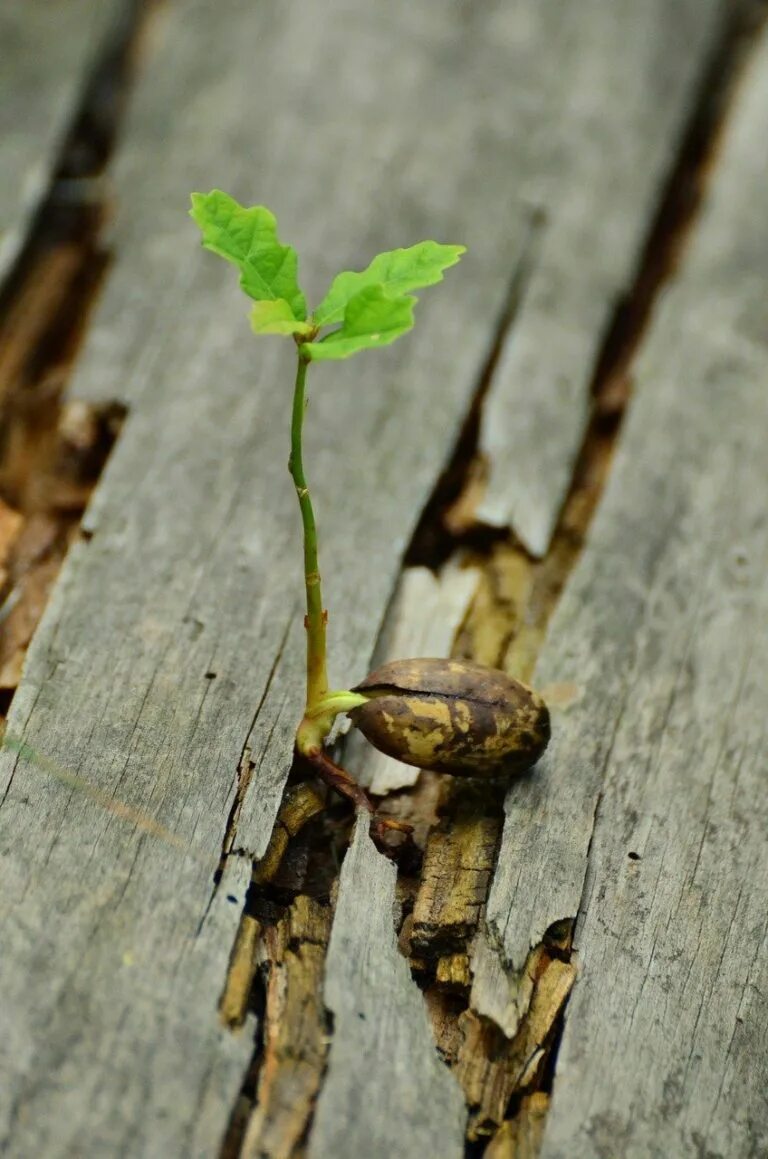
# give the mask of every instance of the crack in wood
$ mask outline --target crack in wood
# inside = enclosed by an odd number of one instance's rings
[[[257,704],[247,731],[236,773],[234,794],[223,837],[218,865],[214,873],[214,879],[211,897],[201,921],[201,927],[218,889],[227,859],[232,853],[254,860],[253,854],[245,849],[235,847],[238,823],[242,808],[256,765],[252,758],[249,739],[268,694],[285,649],[293,620],[292,612],[287,621],[262,693]],[[280,830],[282,824],[280,815],[276,823],[275,832]],[[265,857],[269,858],[269,850]]]
[[[483,914],[497,853],[502,804],[483,788],[469,809],[464,792],[430,774],[421,774],[417,787],[393,793],[382,803],[382,812],[413,823],[423,857],[401,867],[397,890],[405,914],[398,942],[423,993],[439,1054],[462,1082],[468,1107],[467,1154],[534,1156],[543,1135],[567,1001],[576,976],[572,953],[575,913],[549,925],[543,944],[533,947],[522,971],[504,963]],[[405,558],[405,568],[418,564],[438,569],[451,557],[463,556],[482,569],[480,585],[457,634],[453,654],[502,667],[525,680],[532,673],[550,618],[577,560],[607,480],[631,389],[630,370],[666,281],[672,277],[696,215],[732,93],[754,28],[741,12],[724,33],[702,85],[701,94],[651,230],[632,287],[617,308],[603,342],[594,373],[591,417],[550,550],[542,560],[534,560],[506,529],[490,529],[477,522],[473,514],[482,493],[483,467],[477,453],[481,411],[501,346],[512,325],[533,262],[543,218],[533,213],[526,244],[459,441],[420,519]],[[223,998],[224,1017],[242,1018],[243,995],[255,982],[254,947],[259,928],[253,916],[233,957],[237,995]],[[509,1014],[489,1017],[476,990],[482,954],[493,969],[494,984],[508,987]],[[262,904],[290,848],[292,834],[279,823],[263,861]],[[253,1076],[248,1108],[238,1107],[239,1139],[263,1137]],[[579,696],[579,689],[557,686],[546,692],[564,706]],[[253,1053],[257,1073],[264,1064],[265,1041]],[[289,1154],[275,1148],[224,1153]],[[312,1110],[304,1120],[304,1138]]]
[[[473,510],[482,493],[485,468],[478,451],[480,423],[484,401],[491,387],[500,354],[508,334],[512,329],[526,291],[546,227],[546,213],[541,207],[532,207],[529,212],[507,294],[491,337],[487,356],[468,406],[463,425],[453,451],[422,512],[404,556],[404,567],[426,566],[435,569],[440,567],[462,546],[482,548],[508,533],[477,523]]]
[[[242,956],[241,969],[251,976],[241,991],[259,1018],[254,1052],[221,1149],[221,1158],[270,1155],[278,1159],[290,1159],[306,1136],[317,1093],[325,1071],[327,1048],[332,1031],[332,1019],[322,1004],[322,974],[331,922],[331,908],[299,893],[279,916],[260,921],[249,915],[248,924],[241,928]],[[231,1007],[222,1004],[222,1016],[232,1015],[232,1026],[241,1024],[246,1012],[239,1007],[239,996]]]
[[[746,5],[733,14],[703,81],[700,97],[651,233],[632,291],[618,308],[602,348],[593,383],[593,411],[565,505],[548,555],[538,564],[510,540],[492,544],[478,594],[457,638],[457,654],[502,665],[522,678],[530,677],[549,620],[565,583],[576,562],[608,476],[622,420],[631,392],[630,370],[666,281],[673,275],[696,218],[736,85],[759,27],[763,6]],[[570,978],[547,1029],[534,1093],[509,1105],[485,1155],[535,1153],[542,1140],[548,1097],[555,1079],[558,1052],[568,997],[576,972],[570,957],[577,914],[550,926],[544,943],[563,957],[551,959],[554,969],[568,968]],[[469,1103],[487,1114],[487,1125],[494,1122],[491,1106],[498,1076],[492,1071],[465,1084]],[[476,1072],[481,1058],[498,1059],[498,1041],[482,1043],[483,1018],[479,1024],[470,1023],[475,1034],[475,1048],[467,1054]],[[514,1041],[531,1031],[536,999],[536,987],[532,988]],[[534,1138],[524,1144],[516,1138],[531,1110],[530,1098],[536,1098]],[[499,961],[512,984],[530,971],[532,959],[545,950],[534,947],[522,975]],[[590,890],[591,840],[586,859],[584,888],[579,913],[587,903]],[[468,1155],[479,1126],[476,1116],[468,1134]],[[601,803],[598,795],[593,818],[593,833]],[[473,1017],[471,1000],[464,1019]],[[489,615],[494,628],[487,632]]]
[[[630,370],[666,281],[672,277],[696,218],[735,86],[756,30],[753,11],[740,10],[726,28],[711,63],[630,292],[617,308],[603,343],[594,374],[592,414],[550,551],[537,562],[507,532],[488,534],[472,520],[472,508],[480,492],[476,434],[494,360],[492,356],[456,452],[426,508],[406,560],[437,567],[462,548],[470,547],[483,572],[479,589],[458,634],[454,654],[505,668],[524,679],[531,675],[554,608],[578,558],[605,485],[631,391]],[[577,973],[571,958],[576,913],[551,924],[542,945],[533,948],[523,971],[498,963],[520,1005],[507,1033],[473,1008],[472,979],[477,964],[470,950],[473,935],[487,937],[482,918],[489,874],[480,849],[484,839],[475,836],[460,867],[468,876],[457,884],[454,852],[461,826],[450,792],[439,792],[441,821],[428,834],[420,882],[405,887],[411,907],[399,940],[423,989],[440,1054],[461,1080],[470,1110],[466,1152],[472,1155],[482,1139],[492,1136],[486,1154],[512,1154],[516,1145],[533,1153],[541,1141],[568,998]],[[576,689],[552,688],[552,696],[567,704],[579,693]],[[397,795],[386,803],[400,817],[414,822],[414,812],[397,807]],[[590,859],[588,849],[582,905],[587,902]],[[470,890],[475,922],[467,921],[466,890]],[[505,330],[511,325],[514,311],[507,313]],[[485,863],[476,867],[473,852]],[[521,991],[520,977],[530,982]]]
[[[241,1028],[250,1009],[259,1015],[253,1053],[220,1153],[222,1157],[266,1155],[288,1159],[307,1134],[325,1069],[327,1049],[332,1033],[332,1016],[322,1003],[323,968],[331,924],[338,861],[348,841],[351,819],[347,801],[334,802],[329,810],[324,792],[311,782],[303,781],[289,785],[266,855],[253,866],[252,878],[219,1007],[223,1022],[231,1031]],[[323,875],[314,871],[319,861],[326,863]]]
[[[65,399],[65,392],[110,261],[101,238],[110,207],[103,178],[118,132],[146,7],[143,0],[127,1],[94,67],[55,166],[49,187],[30,225],[27,236],[0,290],[0,707],[5,718],[21,676],[25,655],[67,551],[76,540],[91,538],[80,522],[125,421],[126,409],[119,400],[95,405]]]

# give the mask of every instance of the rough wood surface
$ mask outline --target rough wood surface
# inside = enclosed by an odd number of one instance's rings
[[[506,1122],[494,1136],[484,1153],[484,1159],[537,1159],[540,1152],[541,1142],[549,1106],[549,1097],[540,1091],[522,1100],[519,1113],[514,1120]]]
[[[278,342],[254,343],[231,271],[202,252],[186,212],[189,190],[219,184],[279,208],[283,233],[298,245],[315,296],[339,265],[361,265],[377,250],[432,234],[469,241],[473,251],[459,279],[420,307],[420,331],[399,349],[316,377],[307,450],[323,531],[335,680],[364,674],[399,565],[399,554],[455,438],[490,346],[529,215],[510,206],[506,119],[494,101],[513,75],[482,21],[447,21],[443,4],[356,8],[337,2],[307,38],[308,6],[298,0],[275,9],[235,0],[216,6],[190,1],[169,6],[150,27],[147,60],[114,176],[121,200],[113,238],[117,261],[89,338],[74,392],[97,400],[119,396],[132,410],[87,519],[88,539],[73,550],[28,657],[25,678],[13,704],[0,774],[4,893],[1,980],[11,1019],[3,1040],[0,1124],[11,1153],[63,1154],[75,1144],[105,1154],[210,1151],[222,1136],[251,1052],[250,1024],[233,1036],[217,1013],[250,865],[235,852],[264,853],[287,773],[303,685],[298,521],[285,469],[286,395],[292,364]],[[219,888],[212,881],[225,843],[234,850]],[[242,758],[247,746],[255,768],[243,798]],[[342,70],[337,29],[346,20]],[[227,827],[233,807],[240,809],[236,833]],[[423,414],[439,415],[424,438]]]
[[[119,16],[129,8],[129,0],[5,0],[0,10],[0,40],[3,62],[0,72],[0,283],[4,279],[23,244],[27,225],[47,188],[91,66]]]
[[[513,1038],[505,1037],[495,1024],[468,1009],[458,1019],[463,1034],[455,1072],[461,1083],[472,1111],[468,1135],[470,1139],[476,1139],[504,1121],[511,1098],[529,1089],[538,1081],[547,1059],[547,1051],[556,1021],[572,988],[576,972],[574,964],[542,958],[540,973],[533,991],[529,1015]]]
[[[536,676],[578,683],[582,697],[555,720],[551,750],[537,773],[512,789],[489,915],[508,959],[519,966],[553,921],[581,915],[576,938],[581,974],[569,1009],[543,1151],[547,1159],[601,1155],[764,1155],[768,1143],[765,1060],[768,815],[765,806],[766,570],[768,566],[766,336],[763,306],[768,290],[768,239],[762,207],[768,174],[768,37],[744,80],[707,201],[677,283],[668,293],[637,369],[636,399],[590,543],[554,618]]]
[[[325,1001],[335,1021],[327,1071],[309,1144],[309,1159],[364,1155],[384,1159],[395,1154],[407,1159],[421,1159],[425,1154],[458,1159],[463,1155],[466,1111],[460,1087],[438,1056],[421,992],[411,978],[407,962],[398,951],[395,936],[395,867],[375,849],[367,834],[368,820],[362,817],[342,868],[337,905],[326,967]]]
[[[544,141],[534,130],[529,138],[519,137],[515,169],[536,176],[529,193],[544,212],[543,236],[535,269],[522,307],[503,349],[483,414],[480,446],[490,460],[490,479],[478,516],[499,524],[510,524],[532,553],[541,556],[546,550],[567,490],[589,414],[591,384],[601,344],[618,303],[629,291],[666,179],[672,170],[686,122],[695,109],[705,65],[718,40],[725,4],[695,0],[606,3],[592,0],[585,4],[559,6],[559,20],[552,22],[549,41],[538,62],[549,71],[549,83],[542,92],[548,124],[555,129]]]
[[[446,821],[432,829],[427,840],[419,887],[414,903],[410,936],[411,952],[418,957],[436,957],[462,950],[474,933],[487,896],[488,884],[495,857],[500,828],[498,816],[486,814],[469,802],[464,808],[460,808]]]
[[[242,1159],[258,1159],[265,1155],[279,1159],[292,1159],[300,1142],[322,1077],[328,1039],[322,982],[331,915],[330,910],[300,895],[287,914],[265,940],[264,953],[269,969],[265,1009],[265,1050],[260,1070],[256,1110],[248,1124],[241,1151]]]
[[[339,266],[361,266],[377,250],[432,235],[470,244],[461,272],[419,307],[420,327],[399,349],[314,375],[307,456],[320,514],[331,621],[332,677],[352,681],[365,673],[412,527],[457,437],[494,343],[534,201],[549,211],[541,279],[530,283],[532,306],[514,322],[539,342],[547,285],[552,317],[578,317],[579,341],[547,330],[540,344],[555,378],[561,342],[586,375],[614,296],[623,288],[717,25],[717,0],[637,6],[597,0],[577,16],[566,0],[456,7],[442,0],[326,4],[321,23],[305,0],[270,7],[245,0],[171,0],[150,26],[146,61],[114,173],[120,201],[113,237],[117,257],[73,387],[76,397],[127,402],[130,417],[34,642],[10,717],[0,766],[1,990],[7,1015],[0,1041],[0,1143],[10,1155],[216,1155],[254,1051],[254,1020],[243,1000],[258,934],[241,916],[253,858],[267,852],[288,769],[303,685],[298,522],[285,469],[286,395],[292,367],[278,341],[254,343],[231,271],[201,252],[185,211],[189,190],[221,184],[243,198],[276,206],[283,235],[297,245],[314,296]],[[324,999],[335,1018],[333,1042],[310,1145],[312,1155],[463,1154],[465,1098],[440,1059],[421,993],[395,946],[395,871],[359,828],[342,870]],[[623,472],[649,492],[647,446],[660,439],[659,463],[685,493],[655,494],[658,521],[646,529],[619,503],[614,548],[577,582],[556,631],[573,641],[573,624],[596,642],[579,681],[620,668],[645,603],[644,574],[653,573],[687,498],[705,516],[725,469],[715,453],[714,483],[689,494],[712,430],[697,414],[685,435],[688,482],[662,457],[685,400],[664,398]],[[566,842],[558,872],[578,871],[552,905],[576,913],[596,798],[590,763],[619,720],[620,697],[611,695],[592,722],[577,705],[568,786],[579,835]],[[283,1083],[299,1082],[303,1110],[311,1105],[319,1059],[317,960],[299,985],[317,1017],[307,1029],[313,1072],[277,1072],[290,1053],[277,1025],[265,1090],[281,1112]],[[495,887],[496,935],[527,950],[549,861],[545,856],[508,929],[509,869],[504,861]],[[611,223],[582,247],[583,207],[606,177],[595,151],[635,173],[642,197],[621,182],[596,214]],[[536,814],[536,833],[544,849],[547,825],[562,836],[563,801]],[[579,392],[559,442],[568,454],[584,400]],[[249,1142],[258,1154],[267,1109],[251,1119]],[[294,1122],[278,1114],[279,1145],[295,1145]],[[691,565],[699,567],[704,549],[683,522]],[[533,780],[509,804],[507,851],[519,809]],[[568,313],[568,295],[596,309],[587,319]],[[593,74],[611,81],[612,101],[588,87]],[[224,988],[239,928],[234,962],[245,980]],[[563,145],[579,125],[579,164]],[[677,67],[654,30],[667,25]],[[571,658],[552,654],[553,680]],[[630,144],[652,136],[651,154]],[[615,586],[631,595],[614,608]],[[444,966],[455,980],[467,963]],[[617,36],[627,19],[637,35]]]

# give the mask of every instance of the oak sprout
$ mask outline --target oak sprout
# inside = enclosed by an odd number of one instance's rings
[[[494,670],[452,661],[400,661],[381,669],[389,683],[369,677],[354,690],[329,689],[326,656],[326,613],[323,607],[316,522],[303,463],[302,444],[307,372],[313,362],[345,359],[359,352],[389,345],[414,326],[415,291],[442,281],[444,271],[458,262],[466,247],[426,241],[377,255],[365,270],[338,273],[319,305],[310,314],[298,282],[296,250],[278,240],[276,217],[263,206],[245,208],[229,195],[216,189],[208,194],[193,193],[191,215],[201,230],[203,246],[237,266],[241,286],[253,302],[249,316],[254,334],[292,337],[298,351],[292,410],[290,468],[298,499],[303,526],[306,609],[306,704],[296,735],[296,748],[332,786],[372,812],[374,807],[358,784],[325,754],[324,745],[336,716],[347,711],[372,743],[409,763],[451,771],[520,771],[536,761],[549,739],[549,717],[543,702],[523,686]],[[431,737],[428,753],[419,732]]]

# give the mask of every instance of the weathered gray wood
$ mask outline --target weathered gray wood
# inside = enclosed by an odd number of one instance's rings
[[[189,0],[170,7],[152,28],[151,56],[114,175],[122,204],[114,232],[117,260],[74,389],[84,399],[123,398],[132,412],[86,523],[93,537],[73,553],[30,653],[0,768],[0,842],[4,883],[0,993],[9,997],[0,1089],[0,1120],[9,1154],[210,1155],[220,1140],[252,1048],[248,1028],[233,1037],[218,1026],[216,1007],[241,907],[249,859],[232,857],[217,891],[213,882],[246,744],[256,765],[234,837],[235,848],[258,855],[266,846],[290,760],[291,736],[300,705],[302,640],[297,520],[285,471],[285,428],[291,361],[278,343],[252,342],[232,272],[201,252],[184,213],[189,190],[221,183],[243,198],[275,205],[284,235],[299,247],[314,295],[340,264],[361,265],[378,249],[432,235],[469,242],[470,252],[459,273],[420,306],[420,329],[401,348],[366,361],[316,370],[307,455],[323,531],[335,681],[363,675],[410,529],[453,441],[490,347],[529,214],[522,204],[551,169],[536,159],[553,111],[541,79],[557,73],[550,48],[567,15],[566,2],[456,9],[447,3],[327,4],[322,19],[302,0],[274,6]],[[408,1101],[405,1073],[376,1073],[376,1093],[407,1115],[407,1132],[420,1139],[431,1109]],[[686,59],[701,59],[716,8],[698,4],[702,32],[691,36]],[[366,894],[346,892],[346,905],[359,914]],[[404,975],[393,994],[417,996]],[[336,1091],[354,1078],[343,1064]]]
[[[489,487],[477,514],[493,524],[510,524],[533,555],[544,555],[568,488],[589,414],[591,382],[601,343],[617,303],[629,291],[649,227],[696,99],[707,59],[717,42],[724,5],[690,0],[606,3],[591,1],[561,6],[548,46],[536,63],[547,72],[547,83],[536,90],[546,106],[547,136],[518,142],[517,171],[536,175],[530,194],[543,209],[545,223],[537,263],[523,305],[503,349],[483,411],[480,444],[490,461]]]
[[[129,0],[40,0],[6,0],[0,8],[0,43],[3,52],[0,73],[0,283],[10,269],[24,240],[26,228],[49,183],[63,141],[86,82],[90,68],[119,13],[127,9]]]
[[[354,1157],[365,1154],[377,1159],[398,1155],[408,1159],[432,1155],[457,1159],[464,1154],[465,1105],[461,1087],[439,1058],[422,996],[396,943],[395,866],[375,848],[368,835],[368,817],[361,817],[342,868],[334,924],[326,966],[325,1001],[334,1018],[328,1073],[321,1093],[309,1145],[310,1159]]]
[[[765,299],[768,294],[768,232],[762,207],[768,175],[768,36],[745,80],[706,205],[677,284],[668,292],[637,369],[636,396],[611,479],[585,553],[552,623],[536,678],[574,682],[582,696],[554,721],[553,740],[543,766],[509,792],[505,832],[488,912],[508,959],[518,966],[553,921],[580,916],[576,939],[581,975],[569,1009],[543,1151],[547,1159],[614,1154],[633,1156],[762,1156],[768,1146],[768,1109],[766,1105],[768,830],[765,789],[765,690],[768,685],[766,494],[768,490]]]
[[[615,87],[621,99],[601,106],[601,126],[626,139],[628,123],[642,116],[657,129],[622,141],[619,197],[615,190],[616,160],[612,153],[583,149],[584,128],[573,132],[573,121],[566,110],[558,118],[564,129],[554,186],[576,174],[577,196],[554,206],[554,219],[528,293],[493,381],[484,412],[487,419],[483,449],[491,454],[491,481],[503,492],[520,465],[526,493],[515,530],[544,527],[538,534],[542,552],[570,478],[571,466],[583,434],[592,368],[602,335],[621,286],[627,285],[674,151],[673,143],[691,109],[697,78],[716,27],[714,8],[708,14],[692,7],[674,9],[679,23],[668,42],[658,13],[635,14],[634,20],[649,20],[651,62],[641,53],[632,58],[632,43],[620,35],[629,13],[617,14],[616,24],[606,23],[612,46],[604,58],[606,21],[585,21],[582,32],[588,36],[597,28],[597,70],[619,75],[634,68],[631,85]],[[389,628],[403,656],[401,641],[416,640],[433,604],[419,608],[417,598],[395,608],[395,625]],[[349,1072],[336,1093],[324,1095],[338,1121],[343,1121],[351,1090],[365,1100],[366,1074],[355,1068],[349,1053]],[[373,770],[371,784],[380,791],[415,780],[385,758],[374,757],[365,763]],[[553,397],[549,381],[558,385],[565,365],[573,388],[570,409]],[[520,364],[511,367],[510,350],[527,349],[532,363],[518,379]],[[694,30],[694,52],[687,57],[687,68],[680,68],[680,39]],[[593,228],[605,229],[613,243],[607,255],[595,246]],[[562,336],[577,329],[576,343],[552,341],[551,330],[563,317]],[[357,914],[366,912],[367,888],[351,881],[348,888],[358,891]],[[547,423],[547,439],[531,438],[530,415],[534,431],[543,416]],[[360,745],[353,742],[348,749],[352,767],[360,773]],[[575,67],[579,72],[591,46],[579,41]],[[665,79],[660,88],[648,83],[649,73],[660,70]],[[557,97],[569,108],[571,77]],[[521,1009],[515,1004],[514,989],[509,1001],[515,1026]],[[543,384],[543,407],[529,386]],[[587,87],[593,79],[594,63],[582,74]],[[551,450],[552,461],[542,461],[542,445]],[[512,430],[518,421],[523,454]],[[543,515],[537,490],[544,490]],[[606,201],[606,214],[594,208]],[[514,454],[506,454],[511,437]],[[665,104],[659,119],[658,99]],[[495,978],[506,981],[503,969]]]
[[[290,359],[277,342],[254,343],[231,271],[201,252],[185,211],[189,190],[219,183],[279,208],[283,232],[300,247],[315,295],[339,263],[362,264],[376,249],[433,234],[470,241],[474,251],[462,275],[421,307],[421,330],[399,351],[315,376],[307,457],[318,500],[329,586],[333,677],[364,675],[406,538],[452,444],[492,341],[528,212],[509,213],[504,119],[495,111],[479,136],[466,119],[485,83],[507,84],[507,66],[481,22],[445,23],[442,3],[348,9],[339,1],[308,38],[309,8],[299,1],[274,9],[234,0],[213,10],[203,1],[173,6],[153,28],[151,60],[137,97],[115,178],[122,202],[114,237],[118,257],[74,390],[85,397],[122,397],[132,411],[86,521],[91,538],[72,553],[27,661],[25,678],[11,712],[3,761],[0,818],[5,883],[0,991],[12,996],[0,1087],[0,1123],[11,1154],[64,1154],[74,1145],[103,1154],[183,1154],[222,1135],[253,1046],[247,1031],[231,1038],[219,1028],[216,1012],[243,892],[212,887],[246,744],[257,764],[233,844],[258,854],[265,849],[285,778],[303,689],[298,522],[285,469]],[[142,968],[120,968],[123,953],[139,954]],[[486,230],[486,221],[504,219],[503,237]],[[340,71],[338,27],[348,28]]]

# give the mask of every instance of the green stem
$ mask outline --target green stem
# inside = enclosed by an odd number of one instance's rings
[[[323,700],[317,703],[307,715],[311,718],[327,715],[335,716],[341,713],[348,712],[365,704],[371,699],[371,694],[364,695],[347,690],[330,691]]]
[[[306,374],[309,360],[299,353],[292,409],[290,470],[296,489],[303,523],[305,588],[306,592],[307,668],[306,714],[310,714],[329,692],[326,665],[326,615],[322,603],[321,581],[318,562],[317,531],[313,508],[304,471],[302,451],[303,422],[306,407],[305,390]]]

